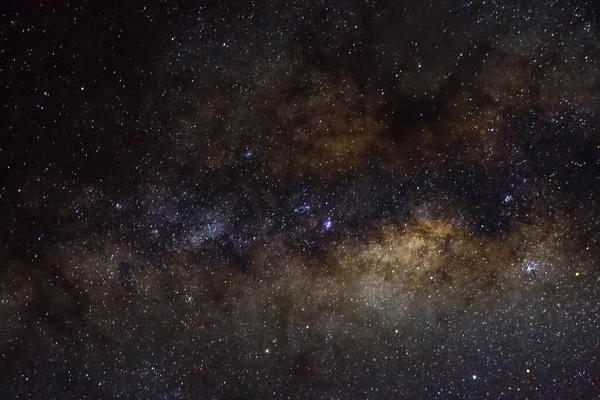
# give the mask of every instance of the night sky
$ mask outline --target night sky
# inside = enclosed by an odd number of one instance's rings
[[[454,0],[394,1],[389,0],[64,1],[2,0],[0,10],[0,398],[65,399],[484,399],[600,399],[600,7],[596,1]]]

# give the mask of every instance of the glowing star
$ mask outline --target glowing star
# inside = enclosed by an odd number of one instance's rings
[[[473,380],[476,380],[477,378],[476,374],[475,376],[474,374],[472,377]]]
[[[333,226],[333,222],[330,217],[327,217],[324,221],[322,225],[322,227],[324,231],[328,231],[332,230]]]

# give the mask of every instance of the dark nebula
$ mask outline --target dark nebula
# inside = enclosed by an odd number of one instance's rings
[[[58,1],[4,0],[0,11],[0,224],[0,399],[37,399],[573,399],[600,398],[600,9],[595,1],[442,0],[408,1],[364,0],[311,1]]]

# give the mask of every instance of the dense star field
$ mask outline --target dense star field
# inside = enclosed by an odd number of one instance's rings
[[[595,1],[440,0],[410,1],[373,0],[169,1],[61,1],[5,0],[0,6],[0,259],[0,399],[239,399],[250,398],[357,399],[513,399],[583,399],[600,397],[600,8]]]

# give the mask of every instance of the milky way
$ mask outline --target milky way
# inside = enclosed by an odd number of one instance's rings
[[[3,119],[0,143],[1,190],[0,357],[2,398],[184,399],[283,398],[329,399],[424,398],[597,398],[600,394],[600,325],[598,243],[600,239],[600,8],[592,1],[340,1],[275,1],[205,2],[77,2],[38,4],[7,1],[1,6],[0,95]]]

